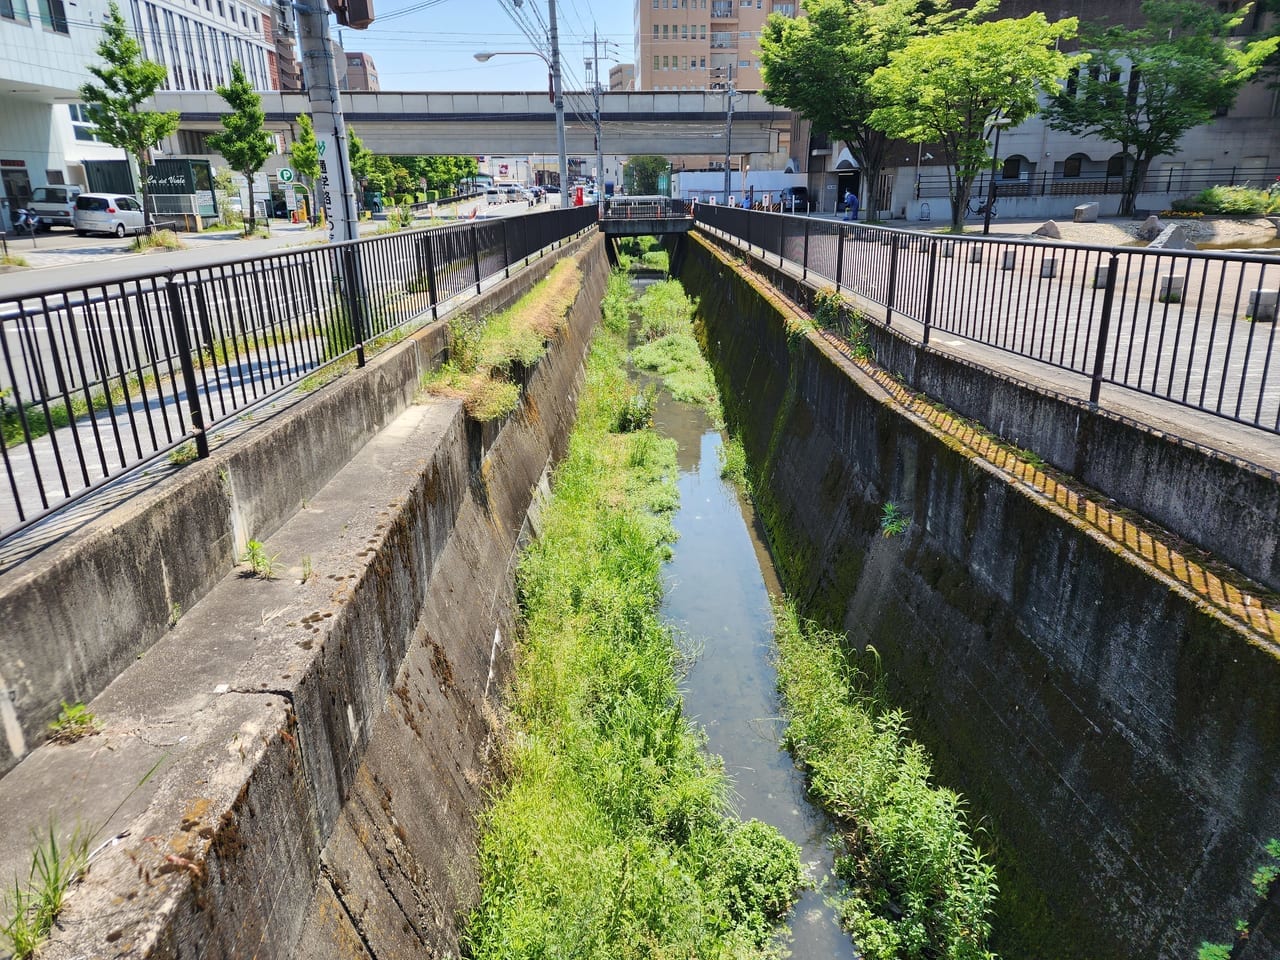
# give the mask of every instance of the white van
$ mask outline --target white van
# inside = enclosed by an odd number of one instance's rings
[[[40,217],[42,228],[47,230],[56,225],[72,227],[76,199],[83,190],[79,185],[64,184],[43,186],[35,189],[29,204],[28,209]]]
[[[497,204],[505,201],[500,190],[496,187],[490,187],[485,192],[485,199],[488,204]]]

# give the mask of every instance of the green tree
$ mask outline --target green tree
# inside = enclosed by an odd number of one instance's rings
[[[177,130],[179,113],[138,110],[139,105],[151,98],[167,77],[166,67],[143,58],[141,45],[131,34],[114,0],[110,3],[97,53],[106,66],[89,65],[88,69],[102,84],[87,82],[78,90],[88,118],[95,125],[95,133],[106,142],[123,149],[127,156],[135,160],[140,174],[144,215],[150,223],[146,172],[148,151],[163,138]]]
[[[312,217],[319,208],[316,202],[316,187],[320,173],[318,144],[310,117],[306,113],[297,117],[298,132],[289,148],[292,166],[299,176],[305,180],[312,198]]]
[[[1056,49],[1057,42],[1075,37],[1078,23],[1074,17],[1049,23],[1042,13],[1034,13],[1024,18],[966,24],[944,34],[918,36],[890,55],[890,62],[873,73],[869,85],[878,105],[869,118],[870,124],[891,137],[938,144],[948,165],[953,230],[960,230],[974,179],[990,161],[989,142],[995,119],[1006,119],[1015,126],[1038,111],[1038,91],[1055,87],[1068,73],[1074,59]]]
[[[232,111],[222,117],[224,132],[210,135],[208,139],[209,145],[223,156],[231,167],[244,176],[248,182],[249,208],[245,219],[247,232],[253,233],[255,219],[254,176],[274,152],[274,139],[262,129],[265,117],[260,98],[248,81],[240,63],[232,63],[232,79],[228,85],[218,87],[217,92],[229,105]]]
[[[1082,136],[1091,135],[1116,144],[1129,159],[1120,213],[1131,216],[1139,187],[1154,158],[1173,152],[1186,130],[1210,122],[1217,112],[1229,108],[1246,82],[1255,75],[1280,44],[1280,36],[1243,43],[1232,39],[1229,33],[1244,21],[1249,6],[1229,15],[1192,0],[1148,0],[1141,6],[1147,23],[1137,29],[1111,28],[1087,37],[1086,44],[1093,52],[1088,66],[1079,70],[1075,81],[1056,94],[1044,111],[1050,127]]]
[[[666,157],[653,155],[641,155],[630,158],[627,163],[625,169],[626,189],[629,194],[649,195],[659,193],[660,176],[668,170],[669,162]]]

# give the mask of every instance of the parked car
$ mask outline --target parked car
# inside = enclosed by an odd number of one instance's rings
[[[27,206],[28,210],[40,218],[41,229],[48,230],[55,225],[71,227],[73,223],[74,206],[76,198],[81,194],[82,188],[77,185],[50,185],[36,188]]]
[[[145,218],[141,205],[131,196],[112,193],[82,193],[76,198],[73,225],[77,234],[82,236],[89,233],[108,233],[122,238],[128,233],[142,233],[145,229]]]
[[[809,200],[807,188],[803,186],[790,186],[783,190],[780,199],[780,207],[783,212],[804,212],[808,210]]]
[[[485,190],[485,199],[488,204],[496,204],[505,202],[500,190],[494,186]]]
[[[512,184],[502,186],[501,191],[503,196],[504,202],[519,202],[525,200],[524,191],[520,186]]]

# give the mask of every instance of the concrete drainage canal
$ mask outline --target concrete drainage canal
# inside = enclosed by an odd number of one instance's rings
[[[642,945],[645,955],[846,957],[869,956],[983,956],[994,889],[993,875],[968,838],[958,797],[932,787],[926,757],[907,740],[901,715],[877,708],[869,658],[850,658],[834,637],[797,618],[784,597],[750,511],[740,445],[726,441],[714,378],[697,345],[691,302],[677,281],[612,276],[569,454],[558,469],[541,536],[521,558],[518,579],[524,627],[504,759],[509,774],[485,815],[480,849],[481,899],[465,924],[464,953],[471,957],[628,955]]]

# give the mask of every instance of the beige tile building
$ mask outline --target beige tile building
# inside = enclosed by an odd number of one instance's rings
[[[761,90],[763,85],[760,74],[759,37],[766,19],[772,12],[796,17],[799,7],[798,0],[635,0],[635,50],[636,90],[670,91],[715,89],[724,85],[726,77],[731,75],[738,90]]]

